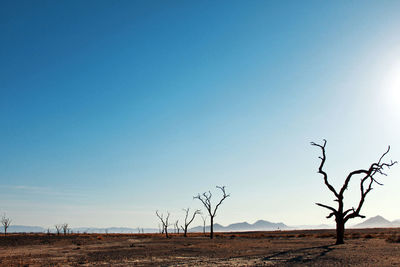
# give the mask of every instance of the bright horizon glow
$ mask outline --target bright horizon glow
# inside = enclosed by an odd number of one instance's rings
[[[183,208],[202,209],[201,202],[192,199],[194,195],[210,190],[218,197],[215,185],[225,185],[231,196],[220,208],[215,222],[224,225],[246,221],[251,223],[261,219],[291,225],[333,224],[333,220],[326,219],[327,211],[315,205],[315,201],[334,205],[333,198],[317,171],[320,152],[309,143],[328,139],[326,170],[333,186],[340,187],[349,171],[367,167],[391,146],[387,160],[400,160],[400,15],[400,2],[390,1],[301,1],[123,1],[23,1],[3,1],[0,13],[0,214],[5,213],[13,219],[13,224],[49,227],[65,222],[74,227],[157,227],[158,221],[154,211],[171,212],[171,220],[183,219]],[[362,213],[368,217],[380,215],[390,220],[400,219],[399,207],[400,169],[399,165],[387,170],[388,177],[378,177],[385,186],[376,186],[367,198]],[[348,207],[356,205],[359,194],[356,178],[345,196]],[[202,224],[198,217],[193,225]]]
[[[387,73],[384,77],[383,86],[386,90],[386,99],[387,103],[391,108],[396,115],[400,117],[400,62],[396,62],[396,64],[393,64],[389,69]]]

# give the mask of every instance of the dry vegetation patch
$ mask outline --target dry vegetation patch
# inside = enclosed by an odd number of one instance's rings
[[[298,265],[315,266],[357,265],[384,266],[400,265],[400,245],[399,241],[400,233],[399,229],[349,229],[346,234],[347,238],[345,245],[334,245],[335,241],[334,230],[281,231],[269,232],[251,232],[217,233],[213,241],[199,233],[190,233],[186,239],[181,235],[172,234],[170,239],[158,234],[76,234],[64,236],[37,234],[11,234],[6,237],[0,237],[0,266],[153,266],[294,266]]]

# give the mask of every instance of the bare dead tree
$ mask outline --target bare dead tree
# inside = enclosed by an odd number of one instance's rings
[[[178,221],[177,219],[174,225],[174,229],[175,227],[178,235],[180,231],[180,229],[178,223],[179,223],[179,219]]]
[[[386,152],[381,156],[377,162],[372,163],[368,169],[361,169],[350,172],[347,176],[340,190],[338,192],[328,181],[328,175],[323,169],[326,159],[325,149],[327,141],[324,139],[323,145],[311,142],[311,145],[318,147],[322,150],[322,156],[320,156],[321,162],[318,171],[319,174],[323,175],[324,183],[334,195],[335,199],[338,203],[338,207],[336,208],[320,203],[315,204],[331,211],[327,218],[335,216],[336,226],[336,244],[344,244],[344,239],[345,223],[350,219],[357,218],[355,217],[365,218],[366,217],[360,214],[364,202],[367,195],[372,189],[373,184],[384,185],[379,183],[374,176],[378,174],[387,176],[383,171],[385,167],[389,168],[398,162],[383,163],[382,160],[390,150],[390,145]],[[348,187],[350,180],[357,175],[361,175],[360,186],[360,200],[356,208],[353,207],[345,210],[343,201],[345,191]]]
[[[65,223],[61,225],[61,227],[63,231],[64,235],[67,235],[69,229],[68,226],[69,226],[68,223]]]
[[[2,217],[1,222],[3,226],[4,230],[4,235],[8,234],[7,233],[7,230],[11,224],[12,220],[4,214]]]
[[[194,220],[196,215],[199,214],[201,214],[201,210],[195,210],[190,220],[188,220],[189,214],[189,208],[185,209],[182,210],[184,210],[186,215],[185,216],[184,225],[182,226],[181,227],[184,232],[184,237],[187,237],[187,231],[189,226],[193,221]]]
[[[206,223],[207,215],[203,215],[205,216],[201,215],[201,217],[203,221],[203,234],[205,234],[206,230]]]
[[[62,228],[62,224],[56,224],[55,227],[57,234],[58,235],[60,235]]]
[[[210,218],[210,237],[212,240],[213,236],[213,225],[214,219],[216,215],[217,210],[224,200],[230,196],[229,194],[226,194],[225,190],[225,186],[219,187],[221,186],[215,186],[222,191],[223,195],[222,197],[213,210],[211,200],[212,195],[210,191],[206,192],[205,191],[202,195],[198,194],[198,195],[192,198],[197,199],[199,199],[203,204],[207,210],[209,214]]]
[[[170,226],[169,222],[168,222],[170,214],[171,213],[167,212],[167,217],[166,215],[165,219],[163,214],[160,215],[157,210],[156,213],[157,216],[160,220],[162,225],[163,233],[165,233],[167,239],[168,237],[169,239],[168,232],[168,226]]]

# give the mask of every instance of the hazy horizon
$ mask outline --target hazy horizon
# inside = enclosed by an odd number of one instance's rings
[[[385,161],[400,159],[400,1],[301,1],[65,1],[3,1],[0,13],[0,199],[0,214],[6,213],[14,225],[34,225],[47,227],[66,222],[72,227],[157,227],[156,211],[171,213],[171,221],[184,219],[183,208],[204,209],[193,196],[211,189],[214,202],[220,195],[215,186],[224,185],[231,196],[220,207],[215,222],[224,225],[242,221],[253,222],[260,219],[292,225],[334,224],[334,220],[325,218],[329,213],[314,203],[318,202],[335,205],[334,197],[325,186],[318,170],[321,151],[309,144],[327,139],[327,159],[325,169],[333,186],[340,187],[349,171],[367,167],[391,147]],[[367,197],[361,213],[368,218],[380,215],[391,221],[400,219],[400,166],[396,165],[377,179],[385,186],[376,185]],[[345,204],[350,208],[358,203],[359,185],[356,177],[345,195]],[[197,218],[193,225],[201,225],[201,218]],[[349,224],[355,224],[363,220],[355,219]]]

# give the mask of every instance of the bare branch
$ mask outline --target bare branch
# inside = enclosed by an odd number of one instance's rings
[[[332,185],[328,182],[328,176],[326,172],[323,169],[326,160],[326,156],[325,149],[327,141],[324,139],[323,138],[324,144],[322,145],[318,144],[313,142],[311,142],[311,145],[321,148],[322,152],[322,157],[318,157],[321,159],[320,167],[319,165],[318,173],[322,174],[324,178],[324,182],[325,184],[331,192],[333,192],[336,197],[339,197],[338,193],[336,191]]]
[[[390,145],[388,148],[382,155],[379,159],[377,163],[372,163],[368,170],[358,170],[359,173],[363,173],[366,175],[361,179],[360,186],[360,200],[358,205],[356,209],[351,209],[352,213],[348,213],[344,214],[344,220],[347,221],[350,219],[357,217],[365,218],[365,216],[360,214],[363,205],[365,201],[367,195],[372,189],[373,184],[375,183],[379,185],[384,185],[378,182],[373,176],[377,173],[387,176],[383,171],[385,167],[389,168],[398,163],[397,161],[388,163],[382,163],[384,156],[387,155],[390,150]],[[368,181],[367,187],[365,189],[365,183]]]
[[[230,195],[228,194],[226,194],[225,190],[225,186],[219,187],[221,186],[216,186],[216,188],[218,188],[223,192],[223,196],[219,202],[216,206],[213,213],[213,217],[217,216],[216,215],[216,212],[218,208],[226,198],[230,197]]]
[[[323,207],[332,211],[332,212],[336,212],[336,209],[327,205],[326,205],[319,203],[314,203],[317,205]]]
[[[199,194],[196,196],[192,198],[194,199],[199,199],[203,204],[209,213],[210,215],[211,213],[211,199],[212,195],[210,191],[208,191],[208,195],[207,192],[205,192],[201,195]]]

